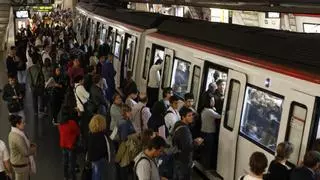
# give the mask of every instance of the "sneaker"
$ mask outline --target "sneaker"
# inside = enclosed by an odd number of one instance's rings
[[[54,118],[52,121],[52,124],[55,126],[57,126],[61,123],[56,122]]]

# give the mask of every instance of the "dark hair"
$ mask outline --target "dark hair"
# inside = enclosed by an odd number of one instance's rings
[[[93,83],[96,84],[100,82],[101,77],[102,76],[98,74],[94,74],[92,78]]]
[[[175,95],[174,95],[172,96],[171,96],[169,100],[170,104],[172,104],[177,101],[179,101],[179,97]]]
[[[226,81],[222,79],[218,79],[216,82],[217,87],[218,86],[222,83]]]
[[[320,152],[320,139],[316,139],[313,145],[312,151],[313,150],[319,152]]]
[[[141,141],[143,145],[143,146],[147,146],[148,142],[150,141],[152,136],[153,136],[154,132],[152,129],[146,129],[142,131],[140,137],[141,137]]]
[[[121,108],[121,111],[122,115],[127,112],[131,112],[132,110],[132,109],[129,105],[125,104],[123,104]]]
[[[133,74],[132,71],[127,71],[127,79],[128,77],[132,78]]]
[[[186,93],[184,96],[184,100],[193,99],[194,99],[194,95],[191,93]]]
[[[157,136],[153,138],[148,142],[147,147],[147,149],[150,150],[154,149],[158,150],[162,148],[167,147],[166,141],[161,137],[159,136]]]
[[[8,73],[8,79],[11,78],[12,79],[16,79],[16,76],[13,74],[12,73]]]
[[[203,105],[204,108],[211,108],[211,99],[214,97],[210,97],[208,94],[204,100]]]
[[[17,48],[15,46],[11,46],[10,49],[11,50],[15,50]]]
[[[158,65],[162,63],[164,61],[160,59],[158,59],[155,63],[155,65]]]
[[[116,98],[117,97],[119,97],[117,96],[121,97],[121,95],[117,93],[115,93],[112,98],[112,102],[114,102]]]
[[[187,116],[187,114],[192,113],[194,112],[189,108],[183,107],[182,107],[179,112],[179,113],[181,117],[182,120],[182,118]]]
[[[75,83],[79,83],[82,79],[83,81],[83,76],[79,75],[75,77],[73,81]]]
[[[139,92],[137,88],[130,88],[128,93],[129,95],[132,94],[137,94]]]
[[[283,142],[279,144],[278,145],[276,149],[276,155],[275,159],[278,161],[281,161],[285,159],[289,159],[290,156],[293,152],[293,147],[292,143],[288,142]]]
[[[307,168],[312,168],[316,166],[319,162],[320,164],[320,153],[316,151],[310,151],[305,154],[303,162],[304,166],[309,167]]]
[[[73,60],[71,61],[78,59],[78,56],[74,54],[71,54],[70,56],[70,60]]]
[[[164,88],[163,92],[162,96],[163,94],[163,98],[165,98],[167,94],[171,92],[172,90],[172,88],[170,87],[166,87],[168,88]]]
[[[249,163],[251,172],[255,174],[256,175],[260,175],[264,173],[262,172],[264,172],[268,165],[268,161],[266,157],[263,153],[259,152],[255,152],[251,155],[250,160],[250,162]]]
[[[22,120],[22,117],[18,115],[10,115],[9,117],[9,121],[12,127],[16,127],[18,123],[19,124],[20,124]]]

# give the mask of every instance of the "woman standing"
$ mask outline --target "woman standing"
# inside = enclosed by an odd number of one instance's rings
[[[12,177],[11,168],[10,169],[9,153],[4,142],[1,139],[0,141],[0,180],[7,180],[7,176]],[[6,173],[7,171],[7,175]]]
[[[89,124],[89,131],[90,131],[89,135],[88,144],[88,159],[92,164],[92,180],[103,180],[107,179],[110,180],[114,180],[117,178],[115,177],[116,171],[114,161],[115,154],[112,142],[111,141],[106,134],[107,127],[106,126],[106,122],[105,118],[101,115],[94,115]]]
[[[32,173],[36,173],[36,166],[33,155],[34,156],[36,152],[36,145],[31,143],[24,133],[25,125],[25,121],[23,120],[21,116],[14,115],[10,115],[9,120],[11,124],[11,131],[9,134],[9,142],[10,156],[10,160],[12,164],[13,170],[15,174],[15,180],[29,180],[31,172]]]
[[[113,103],[110,108],[111,123],[110,124],[110,131],[112,132],[117,125],[118,123],[122,118],[121,111],[122,99],[120,95],[119,94],[115,94],[113,98]]]

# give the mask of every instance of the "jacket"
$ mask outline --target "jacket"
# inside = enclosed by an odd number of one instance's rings
[[[310,169],[304,166],[303,167],[299,167],[294,169],[293,170],[290,176],[290,180],[316,180],[315,173]]]
[[[13,57],[9,56],[8,55],[6,62],[7,69],[8,73],[13,75],[15,76],[17,75],[17,71],[19,70],[17,70],[18,62],[15,62]]]
[[[107,104],[103,93],[101,88],[96,85],[92,85],[90,89],[90,98],[91,102],[94,107],[90,107],[90,108],[94,108],[89,110],[93,112],[93,113],[97,113],[97,110],[102,106],[107,107]]]
[[[25,90],[23,86],[19,84],[16,84],[13,88],[10,84],[6,84],[3,91],[3,96],[2,96],[4,101],[5,101],[9,104],[14,103],[14,101],[19,101],[21,108],[18,110],[22,110],[23,108],[23,101],[25,94]],[[23,98],[19,99],[13,99],[13,96],[20,96]],[[12,113],[14,113],[13,112],[9,112]],[[8,110],[10,111],[10,109]]]
[[[42,86],[44,89],[45,85],[45,79],[41,69],[40,65],[36,64],[34,65],[33,65],[28,69],[27,76],[27,81],[30,85],[30,86],[33,91],[36,87],[38,85]]]
[[[22,138],[19,134],[12,132],[10,132],[8,138],[10,153],[10,162],[14,165],[25,165],[29,164],[29,156],[33,154],[30,152],[30,148],[27,145],[23,137]]]
[[[143,147],[141,140],[141,135],[140,133],[137,133],[129,135],[127,140],[120,143],[120,145],[116,155],[116,162],[119,163],[120,167],[125,167],[129,165],[130,165],[131,162],[133,162],[135,157],[142,151]]]
[[[77,139],[78,138],[80,134],[80,130],[78,124],[73,120],[68,120],[66,123],[62,123],[58,126],[60,138],[60,147],[62,148],[69,149],[73,149],[75,146]]]

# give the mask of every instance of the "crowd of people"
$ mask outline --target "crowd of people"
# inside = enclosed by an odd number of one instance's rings
[[[225,90],[225,80],[217,78],[210,84],[208,90],[201,96],[197,112],[194,108],[194,94],[185,92],[183,99],[175,94],[170,87],[163,89],[162,99],[158,101],[159,72],[161,68],[162,60],[157,61],[151,68],[147,94],[140,92],[132,77],[132,72],[128,71],[120,87],[116,87],[115,78],[116,72],[113,65],[113,56],[107,43],[90,46],[86,37],[79,45],[76,39],[76,32],[73,31],[71,15],[64,16],[57,12],[52,17],[59,17],[64,23],[42,21],[34,30],[29,27],[22,30],[17,37],[16,45],[11,47],[6,62],[8,74],[8,81],[3,90],[3,99],[7,104],[11,129],[9,136],[9,153],[4,142],[0,141],[0,173],[0,180],[14,176],[16,180],[28,180],[31,174],[36,172],[36,164],[34,157],[37,151],[37,145],[29,140],[24,131],[25,127],[24,100],[26,91],[30,91],[32,96],[34,115],[34,119],[38,119],[40,115],[58,128],[60,137],[60,147],[63,155],[64,169],[64,179],[77,179],[78,166],[84,164],[81,175],[83,179],[102,180],[106,179],[131,180],[135,179],[146,180],[163,180],[167,179],[182,180],[191,179],[194,156],[194,150],[201,154],[200,161],[208,169],[215,169],[216,165],[219,128]],[[273,180],[282,179],[314,179],[318,173],[320,162],[319,150],[307,152],[301,165],[291,171],[286,167],[285,163],[293,151],[293,146],[286,142],[278,145],[276,158],[271,163],[267,174],[264,173],[268,165],[267,159],[264,154],[257,152],[250,157],[250,173],[239,179],[250,180],[268,178]],[[78,156],[83,156],[86,162],[80,162]],[[183,101],[183,106],[178,105]]]

